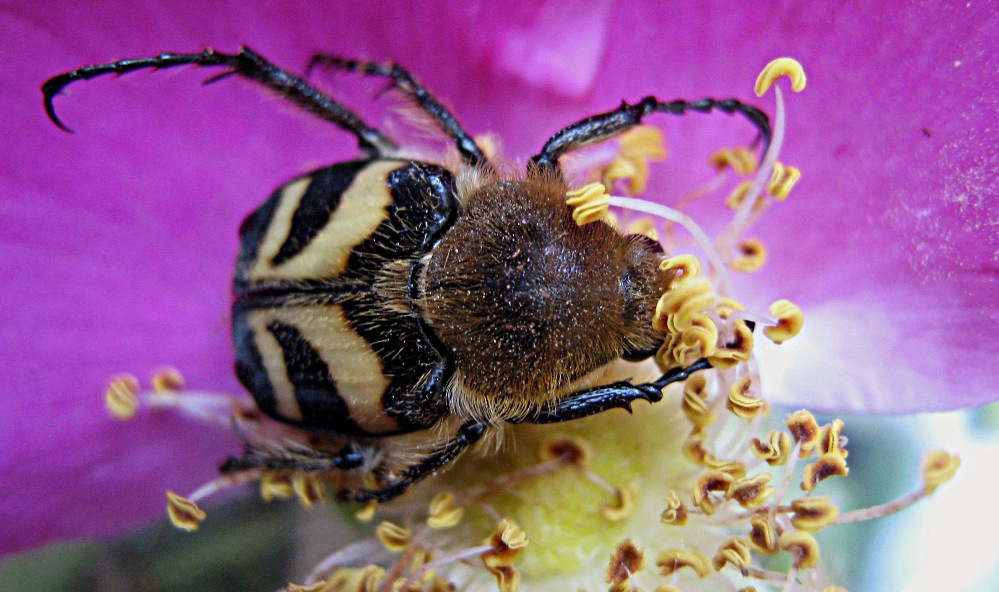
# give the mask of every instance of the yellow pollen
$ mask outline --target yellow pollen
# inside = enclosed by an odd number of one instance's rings
[[[803,479],[800,486],[803,491],[811,491],[821,481],[832,476],[847,476],[848,470],[845,459],[838,455],[834,454],[828,454],[805,466],[803,473]]]
[[[205,519],[206,515],[204,511],[194,502],[171,491],[166,491],[167,503],[167,510],[168,516],[171,522],[176,528],[190,532],[197,530],[201,522]]]
[[[685,508],[676,491],[671,490],[666,497],[666,507],[660,515],[660,519],[662,523],[677,526],[681,526],[685,524],[687,519],[687,513]]]
[[[925,494],[933,493],[938,487],[952,478],[960,466],[960,457],[941,450],[935,450],[930,452],[924,457],[921,470],[923,482],[923,490]]]
[[[756,168],[756,157],[751,149],[744,147],[732,147],[720,149],[708,157],[708,164],[719,171],[729,167],[733,169],[737,175],[744,176],[755,172]]]
[[[139,382],[135,376],[127,374],[120,374],[111,378],[105,391],[105,406],[114,418],[121,420],[127,420],[133,418],[138,408],[138,398]]]
[[[158,369],[152,374],[151,383],[153,391],[160,393],[167,393],[179,391],[183,389],[186,384],[182,375],[178,370],[170,367]]]
[[[741,570],[750,565],[751,559],[750,549],[748,544],[745,539],[735,537],[728,540],[719,547],[712,561],[712,565],[716,571],[720,571],[726,564],[730,564],[735,568]]]
[[[727,473],[720,471],[709,471],[698,479],[694,486],[692,499],[693,505],[699,508],[706,515],[711,515],[714,511],[714,504],[710,496],[710,492],[718,492],[725,493],[734,481],[733,477]]]
[[[630,576],[644,568],[644,552],[632,539],[624,539],[617,544],[611,556],[605,576],[605,581],[610,584],[621,584],[627,582]]]
[[[637,219],[628,226],[626,230],[626,234],[638,234],[646,236],[655,241],[659,240],[653,219],[649,217],[642,217]]]
[[[455,505],[455,496],[449,492],[443,492],[438,494],[431,500],[429,510],[429,516],[427,520],[428,526],[435,529],[449,528],[458,524],[464,513],[464,509]]]
[[[678,570],[685,567],[689,568],[702,578],[706,577],[710,572],[710,563],[707,557],[700,552],[681,549],[671,549],[662,553],[657,557],[656,564],[659,568],[659,574],[663,576],[669,576]]]
[[[566,204],[573,208],[572,216],[577,225],[582,226],[603,219],[608,212],[610,200],[604,185],[600,183],[590,183],[577,190],[567,192]]]
[[[812,535],[804,531],[793,530],[795,531],[786,531],[779,536],[778,543],[780,549],[792,554],[793,558],[793,564],[797,569],[815,567],[819,557],[819,549],[817,543]]]
[[[784,465],[788,460],[792,448],[791,441],[791,437],[788,433],[777,430],[772,430],[769,435],[768,441],[764,442],[754,437],[750,443],[750,449],[754,456],[763,460],[770,466],[775,466]]]
[[[765,515],[757,514],[750,518],[751,530],[747,538],[748,542],[752,549],[758,553],[765,555],[772,555],[777,553],[778,547],[777,534]]]
[[[751,391],[751,378],[747,376],[739,380],[730,388],[726,408],[741,419],[748,420],[754,418],[759,412],[765,408],[765,400],[752,396]]]
[[[775,162],[773,172],[770,180],[767,186],[767,193],[774,197],[778,201],[784,201],[788,196],[790,192],[800,179],[801,175],[800,170],[792,166],[786,166],[779,162]]]
[[[410,529],[401,526],[389,521],[383,521],[376,527],[375,534],[378,539],[387,550],[394,552],[400,552],[406,549],[410,542],[411,534]]]
[[[301,471],[293,473],[291,480],[292,488],[301,506],[308,508],[318,501],[326,497],[326,490],[320,478],[318,473],[312,473]]]
[[[808,497],[792,500],[791,505],[794,515],[791,519],[792,524],[799,529],[814,532],[834,523],[838,515],[838,508],[831,504],[828,497]]]
[[[689,318],[688,327],[681,332],[680,343],[689,351],[699,351],[701,356],[711,356],[715,354],[719,335],[717,327],[707,314],[692,314]]]
[[[766,93],[780,76],[786,76],[791,80],[792,90],[795,92],[801,92],[805,87],[807,79],[800,63],[792,58],[786,57],[782,57],[769,62],[760,73],[754,85],[754,91],[758,97]]]
[[[708,455],[704,461],[704,466],[709,469],[721,472],[727,474],[734,480],[743,479],[746,475],[746,469],[743,462],[736,460],[718,460],[712,455]]]
[[[768,473],[761,473],[752,477],[741,479],[732,483],[727,494],[728,499],[734,499],[742,507],[748,509],[755,509],[760,507],[766,503],[775,493],[775,489],[768,485],[773,476]]]
[[[612,522],[618,522],[628,517],[635,511],[638,497],[638,490],[634,483],[629,481],[619,484],[615,489],[615,500],[613,504],[602,506],[601,510],[606,519]]]
[[[370,500],[364,503],[360,509],[355,514],[355,519],[361,522],[370,522],[374,516],[379,503],[375,500]]]
[[[766,260],[766,251],[762,243],[758,239],[752,238],[741,243],[738,248],[739,252],[739,256],[734,258],[730,263],[730,267],[737,271],[745,273],[751,273],[761,268]]]
[[[265,471],[261,477],[259,486],[261,499],[269,503],[275,499],[287,499],[293,496],[294,494],[290,476],[274,471]]]

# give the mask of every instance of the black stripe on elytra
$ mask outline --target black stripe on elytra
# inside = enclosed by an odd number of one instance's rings
[[[309,342],[294,326],[276,321],[271,321],[266,328],[278,342],[283,352],[288,381],[294,386],[296,399],[302,414],[302,425],[320,430],[349,435],[363,435],[367,434],[350,416],[348,407],[339,393],[335,382],[327,365]]]
[[[382,361],[383,373],[390,381],[382,396],[382,405],[388,415],[397,421],[404,432],[430,427],[448,411],[444,395],[444,388],[451,376],[451,366],[421,331],[420,324],[415,317],[397,312],[384,305],[372,294],[363,294],[342,305],[342,309],[352,329],[365,340]]]
[[[277,266],[291,259],[307,247],[310,243],[330,221],[331,216],[339,206],[344,192],[351,186],[359,172],[368,166],[371,161],[353,161],[339,164],[314,172],[311,176],[311,180],[300,200],[298,206],[293,214],[288,235],[278,251],[271,259],[271,264]]]
[[[253,397],[259,409],[268,415],[280,419],[276,414],[276,398],[268,375],[263,365],[262,357],[254,342],[254,332],[246,322],[246,311],[234,311],[233,332],[233,340],[236,358],[235,367],[235,373],[240,382]]]
[[[453,224],[460,212],[454,176],[446,169],[434,164],[412,161],[389,173],[386,180],[392,199],[386,218],[369,237],[354,248],[348,260],[346,273],[358,277],[369,277],[384,265],[384,261],[413,258],[426,253]]]

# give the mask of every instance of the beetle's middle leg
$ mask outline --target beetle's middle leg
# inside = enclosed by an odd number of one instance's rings
[[[439,128],[454,140],[458,151],[465,162],[474,166],[488,166],[488,160],[480,148],[462,127],[454,115],[450,112],[406,70],[396,64],[384,64],[348,59],[326,54],[316,54],[310,59],[307,72],[316,67],[335,68],[365,74],[385,77],[391,80],[390,85],[401,92],[415,103],[432,118]]]
[[[372,500],[384,502],[399,496],[415,483],[427,477],[451,463],[463,452],[479,440],[485,433],[488,426],[473,420],[462,425],[459,429],[458,434],[421,460],[403,470],[399,476],[387,479],[381,487],[368,489],[344,490],[340,495],[345,499],[358,502],[366,502]]]
[[[353,443],[349,443],[336,453],[329,453],[305,448],[283,449],[271,451],[248,448],[243,456],[229,456],[220,467],[220,472],[227,474],[248,469],[259,468],[281,471],[286,470],[314,471],[347,470],[356,469],[363,465],[365,457],[360,448]]]

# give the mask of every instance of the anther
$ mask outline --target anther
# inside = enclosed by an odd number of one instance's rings
[[[749,420],[755,417],[761,410],[765,409],[765,400],[752,396],[751,391],[752,384],[750,376],[748,376],[739,380],[730,388],[726,405],[726,408],[740,419]]]
[[[376,527],[375,534],[378,539],[387,550],[394,552],[400,552],[406,549],[409,545],[411,537],[411,531],[407,528],[401,526],[389,521],[383,521]]]
[[[266,502],[270,502],[276,499],[288,499],[294,495],[291,479],[289,475],[275,471],[264,471],[260,480],[259,489],[261,498]]]
[[[662,576],[669,576],[678,570],[685,567],[690,569],[696,573],[699,577],[704,578],[710,573],[710,563],[707,557],[700,552],[681,549],[671,549],[662,553],[657,557],[656,564],[659,568],[659,574]]]
[[[161,393],[169,393],[182,390],[185,386],[185,382],[182,374],[177,369],[168,367],[156,370],[152,375],[151,380],[151,385],[154,392]]]
[[[700,262],[695,256],[688,254],[680,254],[664,260],[660,263],[659,268],[661,271],[672,272],[675,277],[674,282],[684,280],[701,275],[701,269]]]
[[[666,507],[660,515],[660,521],[665,524],[676,526],[681,526],[685,524],[687,519],[687,513],[685,508],[676,491],[671,490],[666,497]]]
[[[754,86],[754,91],[758,97],[766,93],[780,76],[786,76],[791,80],[792,90],[795,92],[801,92],[805,87],[807,79],[800,63],[792,58],[782,57],[774,60],[767,64],[758,76]]]
[[[786,166],[779,162],[775,162],[772,175],[767,187],[767,193],[772,196],[778,201],[784,201],[788,196],[790,192],[800,179],[801,175],[800,170],[792,166]]]
[[[952,478],[960,466],[960,457],[941,450],[933,450],[924,457],[921,471],[923,482],[923,492],[928,495],[934,492],[938,487]]]
[[[644,568],[644,552],[632,539],[624,539],[617,544],[614,551],[611,555],[607,570],[605,574],[605,581],[610,584],[621,584],[625,582],[635,573]]]
[[[355,514],[355,519],[361,522],[370,522],[374,517],[378,504],[377,500],[369,500],[363,504],[359,510]]]
[[[795,442],[801,445],[802,452],[802,456],[806,456],[806,452],[811,451],[817,443],[820,431],[817,423],[813,415],[805,409],[801,409],[790,414],[786,417],[785,424],[788,428]]]
[[[291,482],[292,488],[301,506],[308,508],[326,497],[326,490],[320,478],[318,473],[299,471],[292,475]]]
[[[751,561],[750,547],[744,538],[733,537],[722,544],[718,549],[712,561],[712,565],[716,571],[720,571],[726,564],[731,565],[737,569],[741,570],[749,565]]]
[[[167,510],[168,516],[171,522],[176,528],[190,532],[197,530],[200,524],[206,517],[206,513],[194,502],[171,491],[166,491],[167,503]]]
[[[829,497],[807,497],[793,500],[790,505],[794,514],[790,521],[798,529],[814,532],[834,523],[838,515],[838,508],[830,502]]]
[[[811,491],[820,482],[831,476],[846,476],[849,471],[844,458],[836,454],[826,454],[806,466],[803,472],[802,481],[800,486],[803,491]]]
[[[795,305],[786,299],[782,299],[773,303],[768,310],[769,314],[777,319],[777,324],[772,326],[765,327],[762,332],[776,344],[780,344],[798,334],[803,326],[803,316],[801,310]]]
[[[727,493],[727,497],[736,501],[742,507],[748,509],[755,509],[760,507],[766,503],[775,493],[775,489],[768,485],[773,476],[768,473],[761,473],[752,477],[741,479],[732,483]]]
[[[819,549],[817,543],[812,535],[804,531],[786,531],[779,536],[778,545],[780,549],[790,553],[793,557],[793,566],[800,569],[812,567],[817,563],[819,556]]]
[[[613,504],[603,505],[601,510],[605,518],[612,522],[618,522],[630,516],[636,509],[638,494],[638,490],[634,483],[629,481],[620,484],[615,487],[615,499]]]
[[[753,173],[756,168],[756,157],[751,149],[744,147],[722,148],[709,156],[708,161],[709,165],[719,171],[728,167],[733,169],[737,175],[744,176]]]
[[[718,471],[710,471],[703,475],[695,482],[692,499],[693,505],[699,508],[706,515],[711,515],[714,511],[714,505],[710,496],[710,492],[718,492],[723,493],[727,492],[734,480],[732,476],[724,472]]]
[[[449,492],[442,492],[433,497],[430,503],[427,524],[430,528],[438,529],[449,528],[458,524],[464,513],[464,509],[455,505],[455,496]]]
[[[732,210],[738,210],[741,206],[752,186],[751,180],[745,180],[737,184],[725,199],[725,206]],[[760,211],[766,200],[763,194],[757,196],[753,207],[754,211]]]
[[[138,398],[139,382],[135,376],[128,374],[120,374],[111,378],[105,391],[105,406],[114,418],[121,420],[127,420],[133,418],[138,408]]]
[[[761,268],[764,264],[766,260],[766,251],[762,243],[758,239],[752,238],[741,243],[738,247],[739,255],[731,260],[730,267],[737,271],[745,273],[751,273]]]
[[[579,227],[602,219],[606,216],[609,208],[610,198],[603,184],[599,183],[590,183],[576,190],[567,192],[566,204],[573,208],[572,215],[574,220]]]
[[[586,469],[592,456],[591,446],[584,440],[575,436],[565,435],[557,435],[546,439],[542,443],[539,450],[539,456],[542,461],[547,461],[558,459],[567,464],[582,469]]]
[[[848,452],[844,447],[845,439],[842,435],[842,431],[844,427],[843,421],[839,419],[834,419],[829,424],[823,425],[820,429],[818,448],[820,454],[835,454],[845,458],[848,456]]]
[[[688,420],[698,428],[703,428],[710,424],[715,420],[715,416],[711,412],[707,401],[706,378],[699,374],[687,379],[684,384],[684,393],[682,403],[682,409]]]
[[[768,441],[764,442],[757,438],[753,438],[750,443],[750,449],[754,456],[763,460],[770,466],[777,466],[785,464],[789,457],[792,448],[791,437],[788,433],[776,430],[772,430],[769,435]]]
[[[520,575],[513,567],[513,561],[528,542],[525,532],[508,520],[503,518],[498,524],[493,534],[484,541],[484,545],[491,545],[491,549],[482,553],[480,557],[487,570],[493,575],[501,592],[513,592],[519,588]]]
[[[777,553],[778,549],[778,537],[773,527],[765,515],[757,514],[750,518],[751,529],[747,539],[752,549],[758,553],[765,555],[772,555]]]

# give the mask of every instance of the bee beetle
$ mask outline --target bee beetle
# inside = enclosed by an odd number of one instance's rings
[[[648,114],[719,110],[748,117],[767,145],[771,132],[766,114],[735,99],[661,102],[652,96],[573,123],[552,135],[519,179],[502,179],[456,118],[402,67],[316,55],[309,64],[381,77],[424,112],[454,143],[462,163],[454,167],[400,157],[396,143],[341,104],[246,47],[235,53],[173,53],[88,66],[51,78],[42,87],[46,113],[62,130],[52,99],[70,83],[108,74],[191,65],[223,69],[212,81],[235,74],[253,81],[356,136],[362,157],[313,171],[280,187],[242,222],[233,284],[232,327],[236,375],[266,415],[316,434],[348,442],[342,450],[282,456],[248,448],[244,456],[229,458],[222,471],[248,468],[354,470],[390,436],[426,433],[424,443],[407,452],[411,460],[397,470],[376,470],[378,486],[346,490],[342,496],[357,501],[392,499],[419,480],[445,467],[489,431],[507,423],[555,423],[586,417],[640,400],[658,402],[666,386],[710,366],[706,359],[669,371],[653,382],[596,384],[603,369],[617,360],[641,361],[654,355],[666,336],[652,324],[655,305],[671,279],[661,268],[663,247],[643,235],[624,235],[603,222],[577,226],[568,205],[559,157],[574,149],[613,137],[640,123]]]

